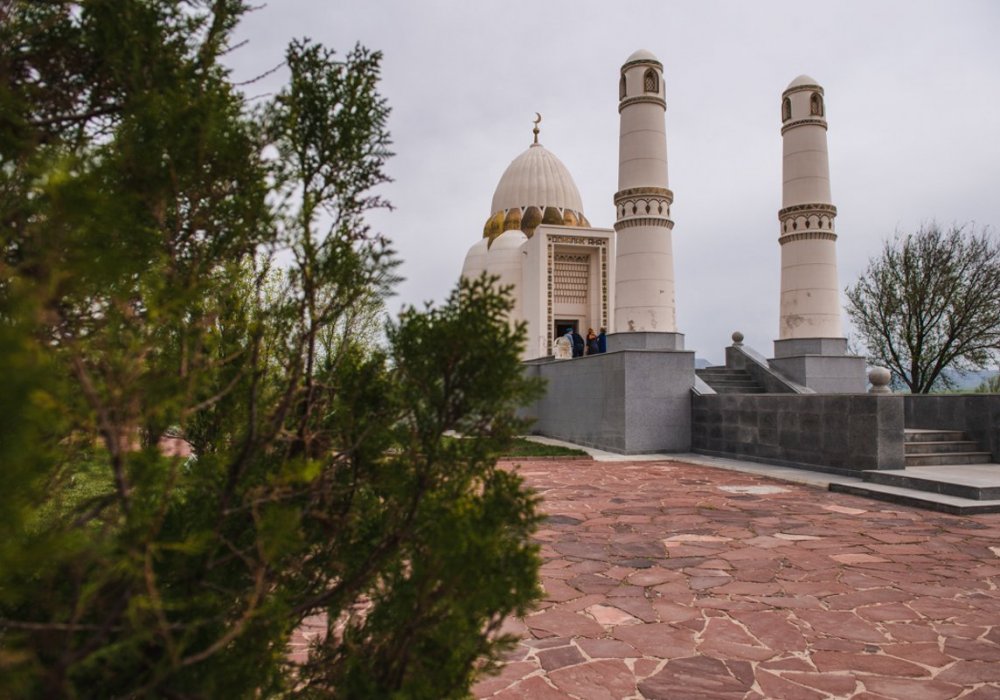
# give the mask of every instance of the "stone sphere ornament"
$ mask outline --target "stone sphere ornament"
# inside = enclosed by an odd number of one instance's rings
[[[744,333],[738,331],[733,332],[731,337],[733,342],[733,346],[742,346],[744,338]]]
[[[868,378],[871,385],[868,393],[877,394],[888,394],[892,393],[889,384],[891,380],[891,373],[887,368],[875,366],[871,368],[868,373]]]

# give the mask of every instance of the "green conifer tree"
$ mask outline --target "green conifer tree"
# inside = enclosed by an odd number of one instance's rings
[[[99,0],[38,2],[0,2],[0,345],[0,697],[42,698],[463,697],[476,674],[494,664],[505,641],[497,633],[506,615],[523,613],[537,593],[536,502],[516,475],[496,467],[497,452],[522,428],[515,409],[538,391],[518,367],[525,329],[507,324],[511,301],[484,279],[460,285],[441,308],[406,311],[374,345],[350,331],[393,285],[396,262],[387,241],[365,225],[365,212],[383,204],[372,189],[386,180],[388,107],[377,91],[380,55],[358,47],[341,58],[311,42],[293,42],[288,50],[289,84],[266,108],[252,112],[219,61],[246,6],[241,0]],[[327,621],[305,664],[290,663],[287,641],[305,619]]]

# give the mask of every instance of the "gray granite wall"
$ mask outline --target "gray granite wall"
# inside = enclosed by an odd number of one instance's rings
[[[995,461],[1000,460],[1000,395],[993,394],[945,395],[903,395],[906,428],[962,430],[966,432],[972,440],[979,442],[982,449],[990,451]]]
[[[535,421],[532,429],[535,433],[624,454],[655,452],[688,452],[691,447],[691,391],[694,381],[694,353],[689,351],[644,350],[622,350],[568,360],[538,360],[525,363],[526,371],[546,380],[546,395],[522,413]]]
[[[902,396],[805,394],[793,395],[743,394],[693,396],[692,403],[692,448],[697,452],[838,473],[856,473],[863,470],[904,468],[903,442],[904,411]]]

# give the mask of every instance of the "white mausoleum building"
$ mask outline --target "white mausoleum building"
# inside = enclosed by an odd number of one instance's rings
[[[501,284],[514,285],[516,306],[511,318],[528,323],[527,360],[552,354],[553,341],[571,327],[583,335],[591,328],[619,335],[615,343],[682,349],[683,337],[676,329],[671,208],[673,194],[667,184],[667,154],[664,116],[666,105],[662,64],[649,52],[641,49],[630,56],[621,69],[619,83],[619,189],[614,198],[616,217],[615,230],[590,227],[576,186],[562,162],[538,143],[537,118],[534,143],[508,166],[496,189],[482,239],[470,248],[463,267],[463,276],[474,277],[484,272],[501,277]]]
[[[523,369],[527,375],[544,380],[545,395],[522,410],[539,434],[622,453],[706,451],[710,454],[752,454],[790,464],[818,459],[804,448],[817,436],[777,428],[779,412],[789,425],[798,425],[798,415],[827,411],[824,401],[802,401],[806,394],[863,393],[865,359],[848,355],[841,327],[836,259],[835,209],[831,199],[826,137],[827,122],[823,87],[807,76],[796,78],[781,95],[780,111],[783,142],[783,202],[778,214],[781,269],[781,316],[772,360],[742,345],[742,333],[734,333],[724,367],[695,368],[695,358],[678,329],[673,247],[673,190],[669,187],[663,66],[652,53],[640,49],[623,62],[618,77],[619,146],[618,187],[612,198],[615,214],[613,230],[590,227],[575,182],[561,161],[538,142],[537,117],[534,142],[510,163],[498,182],[481,239],[470,248],[461,271],[466,279],[488,273],[513,290],[512,322],[525,322],[528,332]],[[554,352],[554,343],[570,328],[584,335],[588,329],[607,329],[605,349],[573,358]],[[843,404],[830,404],[829,422],[843,418]],[[777,395],[731,400],[715,394]],[[759,410],[764,417],[748,426],[744,415]],[[842,448],[848,436],[837,432],[832,441]],[[869,450],[871,440],[859,437],[858,450]],[[855,432],[873,427],[866,415]]]
[[[614,230],[593,228],[585,217],[579,192],[566,166],[539,142],[537,125],[534,143],[510,163],[497,185],[482,237],[468,252],[462,271],[464,277],[478,277],[483,271],[500,277],[500,284],[514,286],[515,307],[511,315],[513,320],[524,320],[529,326],[525,360],[551,355],[554,340],[571,327],[584,335],[588,328],[611,328],[614,287],[615,234]]]
[[[669,186],[665,118],[666,104],[662,65],[652,53],[639,49],[622,64],[619,77],[619,157],[614,230],[590,227],[578,190],[564,164],[538,142],[538,116],[532,145],[509,164],[497,185],[481,239],[468,251],[461,275],[474,278],[485,272],[499,277],[502,285],[513,287],[515,304],[510,320],[527,322],[528,338],[523,360],[553,356],[553,342],[571,328],[584,336],[589,328],[607,330],[607,351],[638,350],[684,351],[684,336],[677,329],[671,209],[675,197]],[[836,256],[835,209],[831,197],[826,135],[827,123],[823,87],[804,74],[795,79],[781,95],[781,131],[783,139],[783,200],[780,212],[781,291],[779,333],[769,367],[808,389],[832,392],[864,390],[864,359],[848,355],[841,324]]]

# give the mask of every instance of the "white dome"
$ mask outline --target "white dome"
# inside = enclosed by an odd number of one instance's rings
[[[817,81],[816,81],[811,77],[804,74],[797,77],[792,81],[789,84],[785,90],[805,85],[818,85]]]
[[[583,209],[579,192],[568,170],[558,158],[539,144],[534,144],[510,163],[500,179],[493,197],[491,214],[509,209],[536,206],[543,210],[550,206],[582,213]]]
[[[491,275],[499,276],[498,286],[513,286],[513,298],[515,303],[511,313],[511,320],[521,318],[522,301],[521,297],[522,275],[524,260],[521,249],[528,239],[526,235],[519,230],[507,230],[492,241],[486,257],[486,271]]]
[[[488,246],[488,260],[493,260],[503,251],[518,250],[528,239],[524,233],[518,230],[508,230],[493,240],[492,244]]]
[[[486,259],[489,241],[485,238],[480,238],[469,250],[465,258],[462,270],[461,276],[470,279],[478,278],[486,269]]]
[[[659,62],[658,58],[650,51],[644,49],[640,49],[631,54],[625,63],[642,60]]]

